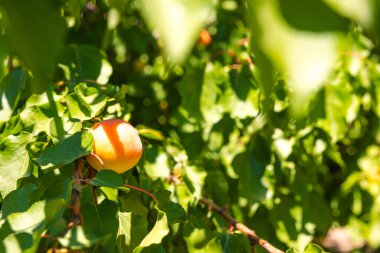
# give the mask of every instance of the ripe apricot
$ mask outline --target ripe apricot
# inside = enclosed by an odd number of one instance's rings
[[[120,173],[122,173],[134,167],[140,159],[142,154],[142,144],[137,130],[132,125],[125,121],[120,119],[110,119],[95,124],[92,129],[92,133],[94,138],[93,154],[97,156],[91,155],[85,156],[90,165],[97,170],[102,170],[103,166],[101,162],[103,162],[105,169],[110,169]]]
[[[202,29],[200,33],[198,43],[203,45],[205,46],[209,45],[212,41],[212,38],[210,34],[206,29]]]

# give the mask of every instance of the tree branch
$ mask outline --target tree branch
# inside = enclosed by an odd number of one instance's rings
[[[156,197],[150,192],[142,188],[135,186],[127,184],[124,184],[125,187],[139,191],[143,193],[144,193],[149,196],[157,203],[158,203],[158,201]]]
[[[242,223],[238,223],[235,219],[226,212],[226,210],[220,207],[209,200],[203,197],[201,198],[200,198],[199,202],[205,205],[211,210],[218,213],[220,215],[232,226],[243,233],[252,241],[256,243],[257,243],[268,252],[271,253],[285,253],[272,245],[267,241],[261,238],[252,230],[243,224]]]
[[[82,177],[83,158],[80,158],[75,161],[74,176],[74,186],[72,190],[71,202],[72,202],[71,206],[73,210],[72,221],[69,225],[70,227],[77,225],[82,224],[82,218],[80,212],[80,195],[78,189],[75,188],[75,184],[79,184],[83,180]]]

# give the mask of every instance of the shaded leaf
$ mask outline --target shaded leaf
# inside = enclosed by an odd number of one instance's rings
[[[37,0],[32,2],[20,0],[6,0],[0,2],[0,7],[2,11],[2,16],[6,33],[10,48],[23,60],[33,73],[34,87],[39,92],[44,90],[48,87],[57,56],[61,48],[63,37],[65,30],[65,23],[60,13],[60,7],[58,2],[52,2],[48,0]]]
[[[4,198],[1,211],[2,211],[2,218],[6,218],[10,213],[18,212],[22,212],[26,211],[29,207],[33,199],[31,195],[37,188],[37,186],[33,184],[27,184],[22,187],[14,191],[13,191]]]
[[[13,111],[17,105],[21,92],[24,88],[26,83],[26,73],[20,69],[16,69],[8,74],[1,80],[0,87],[0,121],[8,121],[12,115]]]
[[[96,47],[89,45],[70,45],[65,48],[61,58],[59,61],[59,66],[64,70],[66,79],[75,82],[80,82],[85,80],[96,81],[103,84],[107,83],[109,77],[112,72],[112,67],[110,70],[110,65],[104,58],[100,50]]]
[[[164,247],[160,244],[154,244],[147,247],[138,247],[132,252],[137,253],[164,253],[166,252]]]
[[[300,0],[278,0],[281,13],[284,18],[288,23],[290,25],[298,29],[317,32],[340,31],[344,32],[348,31],[349,24],[349,20],[344,18],[332,10],[327,4],[322,1],[315,0],[311,0],[307,2]]]
[[[92,185],[97,186],[104,186],[112,188],[122,187],[124,184],[124,182],[120,174],[119,174],[112,170],[102,170],[98,172],[97,171],[96,177],[90,181]]]
[[[251,252],[251,248],[250,243],[246,235],[240,234],[219,234],[218,236],[213,239],[207,244],[206,249],[207,252],[213,252],[218,253],[216,252],[225,253],[247,253]]]
[[[158,201],[157,208],[157,209],[165,213],[167,217],[168,226],[179,222],[183,222],[187,220],[187,215],[185,210],[184,210],[182,206],[177,203],[171,201],[170,198],[171,193],[168,191],[161,191],[154,194]]]

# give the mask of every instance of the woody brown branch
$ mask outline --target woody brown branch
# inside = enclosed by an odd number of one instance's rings
[[[74,210],[72,216],[72,220],[69,224],[70,227],[77,225],[82,224],[82,218],[80,212],[80,194],[78,190],[75,187],[76,184],[80,184],[80,182],[82,179],[82,174],[83,160],[84,159],[80,158],[75,161],[74,176],[74,186],[72,190],[71,203],[72,209]]]
[[[267,241],[261,238],[252,230],[245,225],[236,221],[235,219],[226,212],[226,210],[220,207],[209,200],[203,197],[201,198],[200,198],[199,202],[205,205],[211,210],[218,213],[220,215],[232,226],[236,229],[240,231],[244,234],[252,241],[258,244],[268,252],[271,253],[285,253],[272,245]]]

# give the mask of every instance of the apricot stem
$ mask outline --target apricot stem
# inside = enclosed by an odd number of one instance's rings
[[[271,253],[285,253],[272,245],[267,241],[261,238],[252,230],[245,225],[236,221],[233,217],[228,214],[224,208],[220,207],[209,200],[203,197],[199,198],[199,202],[207,206],[210,210],[215,212],[222,216],[227,222],[236,229],[240,231],[248,237],[251,241],[252,242],[257,243],[268,252]]]
[[[100,164],[102,165],[102,168],[104,171],[105,167],[104,162],[102,160],[98,155],[92,152],[90,155],[97,159]]]
[[[139,191],[149,196],[157,203],[158,203],[158,201],[156,197],[150,192],[142,188],[135,186],[127,184],[124,184],[125,187]]]

